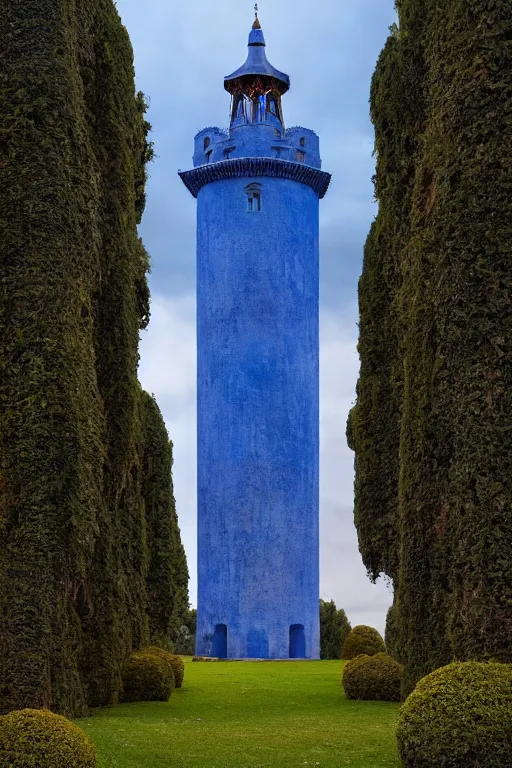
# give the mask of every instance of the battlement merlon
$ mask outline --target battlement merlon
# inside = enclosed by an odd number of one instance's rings
[[[297,162],[316,169],[321,169],[321,162],[318,135],[312,130],[301,127],[294,127],[284,131],[271,125],[259,123],[245,123],[227,130],[216,127],[205,128],[195,136],[193,162],[194,168],[231,159],[250,158],[273,158],[291,162]]]

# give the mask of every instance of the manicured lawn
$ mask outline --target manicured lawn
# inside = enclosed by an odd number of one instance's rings
[[[341,662],[254,663],[250,662],[194,663],[187,660],[184,687],[174,692],[169,703],[129,704],[97,711],[92,718],[79,721],[79,725],[87,731],[97,746],[100,768],[268,768],[296,768],[303,766],[366,768],[399,768],[393,733],[399,705],[381,702],[354,702],[344,699],[340,684]]]

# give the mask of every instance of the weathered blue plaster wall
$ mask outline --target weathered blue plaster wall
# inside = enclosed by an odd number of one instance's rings
[[[322,171],[318,136],[302,126],[285,130],[279,118],[280,106],[265,100],[270,92],[284,94],[290,85],[288,76],[274,69],[266,59],[263,34],[256,21],[250,36],[247,63],[224,81],[226,89],[239,100],[241,87],[249,89],[251,102],[239,112],[236,100],[230,130],[208,127],[195,136],[193,169],[179,174],[198,202],[197,287],[198,420],[198,611],[196,653],[234,658],[319,658],[319,200],[326,192],[331,177]],[[250,184],[261,194],[261,205],[247,205]],[[263,85],[260,76],[272,78]]]
[[[310,187],[289,180],[272,178],[232,179],[213,182],[202,188],[198,197],[198,253],[197,276],[198,318],[198,500],[199,580],[197,654],[212,654],[212,636],[218,623],[227,625],[228,657],[288,658],[291,624],[304,625],[306,657],[319,657],[319,486],[319,408],[318,197]],[[262,211],[249,214],[245,187],[252,182],[261,183]]]

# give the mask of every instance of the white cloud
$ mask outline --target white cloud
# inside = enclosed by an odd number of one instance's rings
[[[338,606],[345,608],[352,624],[368,623],[383,631],[386,611],[391,601],[391,593],[384,583],[373,585],[368,581],[357,547],[357,539],[352,519],[353,483],[353,455],[346,444],[345,427],[348,412],[353,402],[359,364],[356,348],[357,339],[356,308],[352,305],[343,315],[325,310],[321,311],[321,592],[323,597],[334,599]],[[142,337],[140,378],[145,389],[156,395],[174,445],[174,485],[182,537],[187,553],[191,578],[190,586],[191,600],[195,603],[197,586],[196,571],[196,359],[195,298],[189,295],[174,300],[157,293],[153,298],[151,324]]]

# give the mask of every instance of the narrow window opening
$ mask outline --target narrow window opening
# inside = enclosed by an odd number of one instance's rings
[[[267,108],[269,112],[273,115],[277,117],[278,115],[278,109],[277,104],[274,97],[273,96],[269,96],[267,100]]]
[[[300,140],[300,145],[301,147],[305,147],[306,140],[305,142],[305,137],[301,137]]]
[[[305,163],[305,153],[302,151],[298,150],[296,153],[296,158],[297,162]]]
[[[305,658],[306,656],[305,634],[304,625],[300,624],[294,624],[290,626],[289,637],[289,658]]]
[[[209,137],[205,137],[204,142],[204,151],[206,151],[210,145],[211,142]]]
[[[261,211],[261,196],[259,192],[253,192],[248,195],[248,212],[257,212]]]
[[[259,184],[251,184],[246,187],[247,203],[247,212],[260,212],[262,203],[261,196],[261,190]]]
[[[219,658],[227,658],[227,624],[217,624],[215,628],[212,651],[214,657]]]

